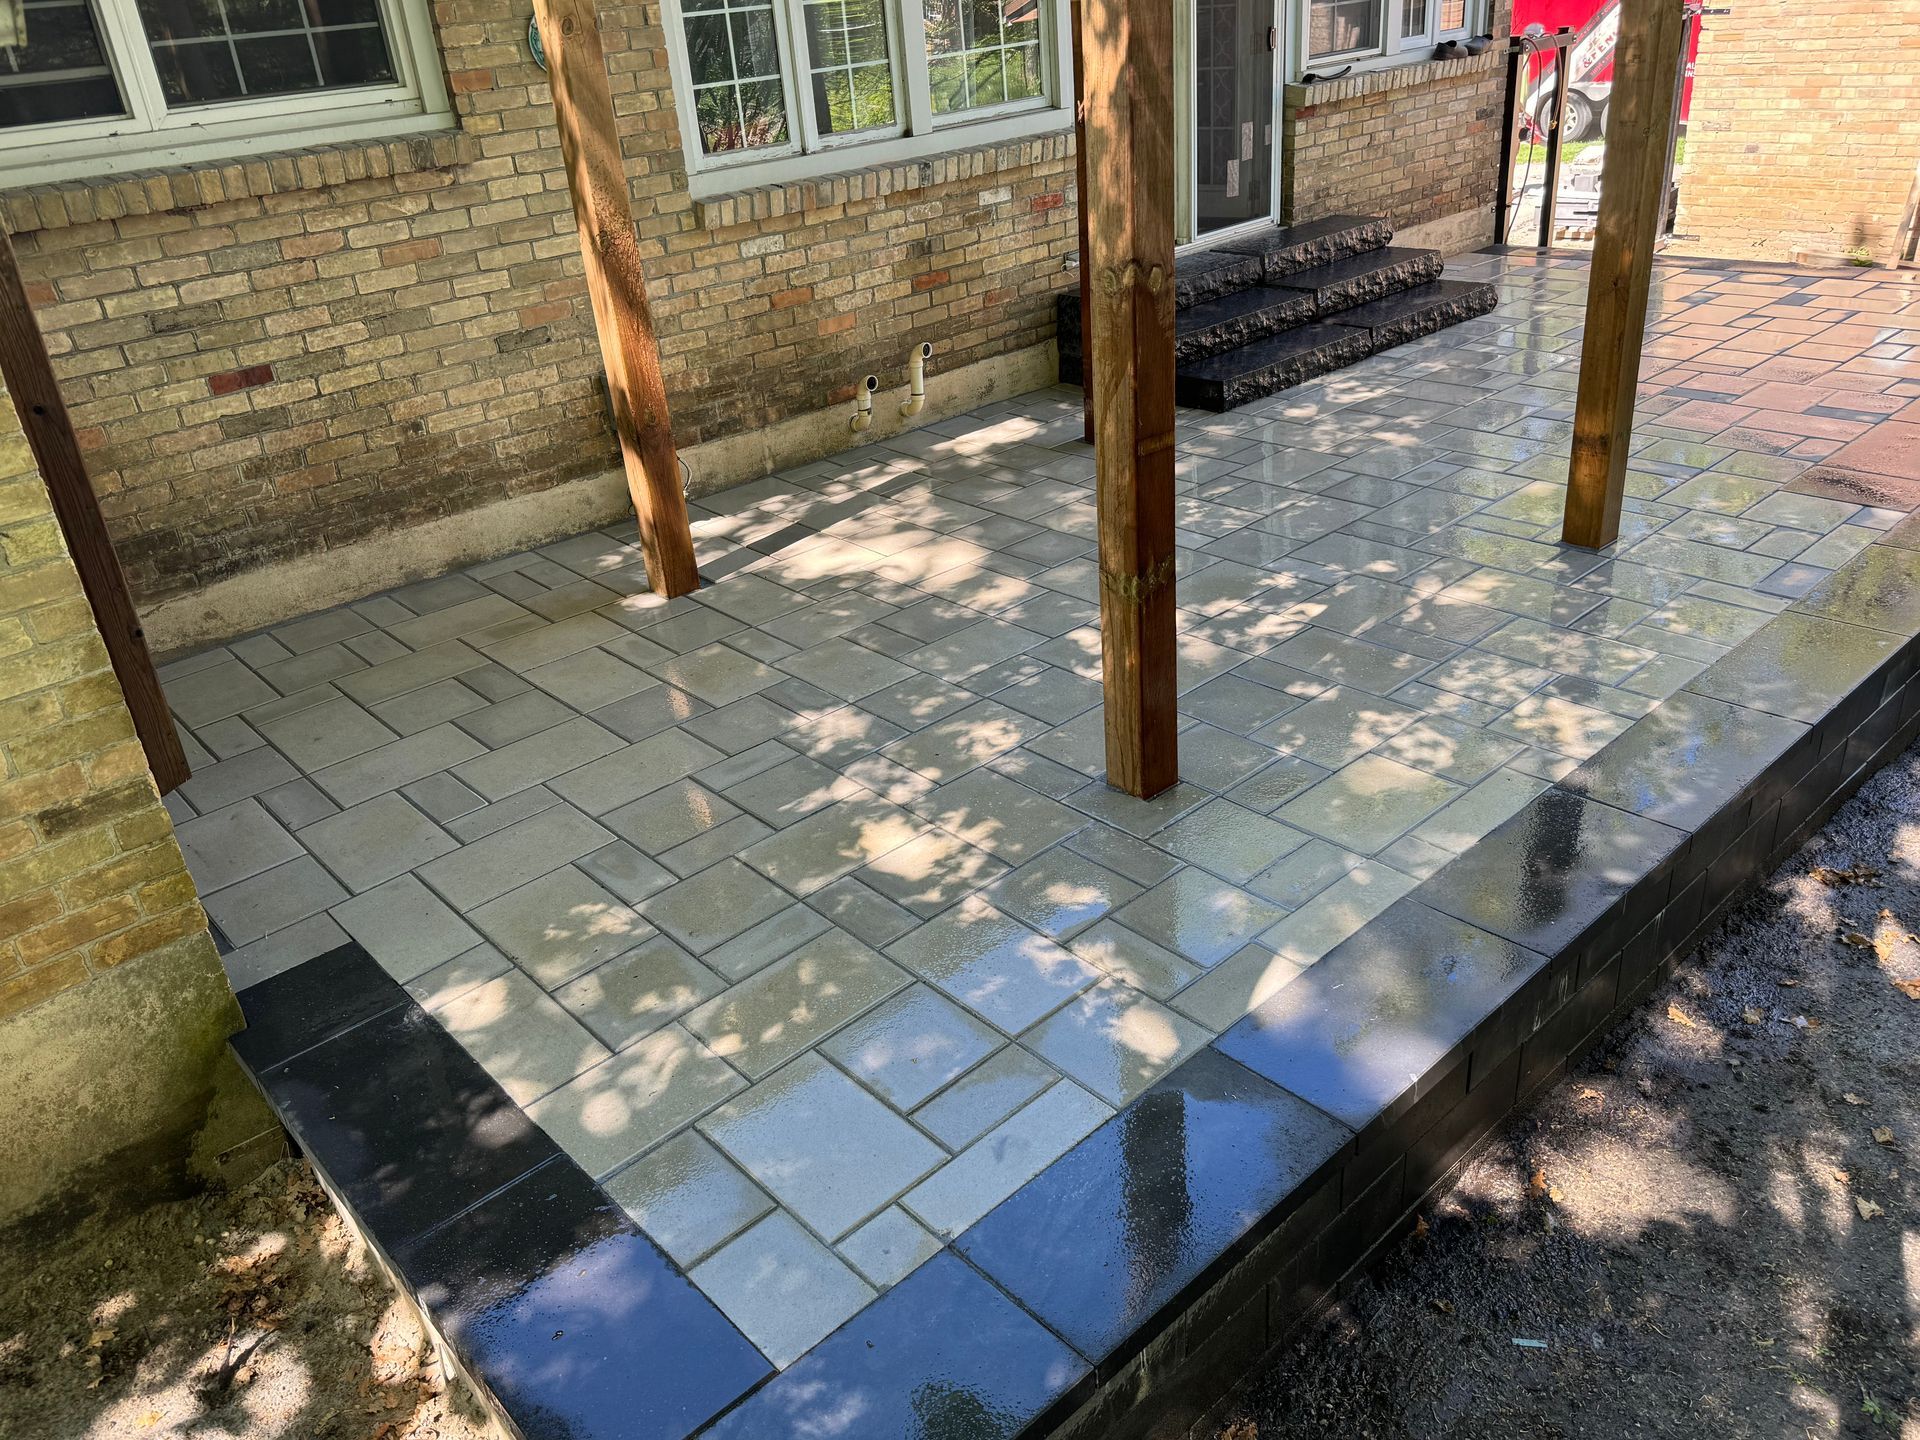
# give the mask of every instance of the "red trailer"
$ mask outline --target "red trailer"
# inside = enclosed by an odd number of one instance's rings
[[[1610,101],[1613,54],[1619,22],[1619,0],[1515,0],[1512,25],[1515,36],[1554,32],[1566,26],[1575,30],[1577,38],[1567,51],[1571,79],[1564,129],[1567,140],[1595,139],[1604,133]],[[1542,102],[1560,83],[1553,62],[1554,51],[1548,50],[1532,58],[1525,112],[1530,117],[1538,113]],[[1681,99],[1680,120],[1685,125],[1690,105],[1699,29],[1693,29]]]

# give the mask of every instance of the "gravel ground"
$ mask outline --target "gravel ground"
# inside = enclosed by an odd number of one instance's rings
[[[1634,1018],[1492,1143],[1387,1261],[1226,1402],[1214,1440],[1707,1436],[1920,1438],[1920,1183],[1920,946],[1905,927],[1920,922],[1920,749],[1878,776]],[[287,1161],[238,1192],[158,1204],[135,1216],[86,1221],[58,1242],[0,1256],[0,1436],[50,1440],[168,1437],[219,1440],[482,1440],[489,1430],[440,1380],[427,1342],[300,1162]]]
[[[1920,747],[1878,775],[1678,972],[1666,988],[1492,1141],[1385,1262],[1227,1400],[1215,1440],[1418,1437],[1422,1440],[1548,1440],[1552,1437],[1869,1437],[1920,1440],[1920,947],[1907,927],[1920,928]]]

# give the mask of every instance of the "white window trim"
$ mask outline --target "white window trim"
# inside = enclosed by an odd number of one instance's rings
[[[325,144],[384,140],[449,127],[453,120],[426,0],[378,0],[397,77],[392,84],[284,94],[256,99],[168,108],[133,0],[92,0],[94,15],[129,114],[122,116],[0,130],[0,187],[55,183],[151,168],[208,163]]]
[[[1382,10],[1380,21],[1381,43],[1373,47],[1309,57],[1310,0],[1295,0],[1292,13],[1294,36],[1292,79],[1296,81],[1309,72],[1322,74],[1351,67],[1353,74],[1419,63],[1429,57],[1423,53],[1449,40],[1463,40],[1484,32],[1483,23],[1487,15],[1488,0],[1466,0],[1462,27],[1441,29],[1439,19],[1444,0],[1428,0],[1428,28],[1422,35],[1403,35],[1404,0],[1375,0]]]
[[[905,163],[964,147],[983,147],[1014,142],[1071,128],[1073,121],[1069,0],[1049,0],[1054,22],[1041,28],[1044,98],[940,116],[933,114],[928,68],[925,63],[925,22],[921,0],[889,0],[889,33],[896,90],[897,126],[836,136],[817,136],[807,86],[803,0],[775,0],[789,138],[785,145],[708,156],[701,149],[680,0],[661,0],[671,79],[692,198],[705,201],[748,189],[807,181],[851,170]]]

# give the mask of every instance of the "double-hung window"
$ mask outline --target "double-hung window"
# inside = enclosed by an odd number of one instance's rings
[[[1061,127],[1072,119],[1065,0],[666,0],[670,51],[687,155],[695,194],[802,178],[857,166],[890,163],[966,143],[992,143]]]
[[[360,138],[379,138],[444,124],[448,107],[423,0],[13,0],[10,19],[0,19],[0,184],[87,176]]]
[[[1445,41],[1464,39],[1474,32],[1474,24],[1480,17],[1483,0],[1303,0],[1305,43],[1301,50],[1309,67],[1323,70],[1345,64],[1386,63],[1409,58],[1407,53],[1430,49]]]

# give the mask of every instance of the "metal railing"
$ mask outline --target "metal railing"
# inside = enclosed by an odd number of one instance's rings
[[[1507,60],[1505,126],[1502,143],[1495,234],[1496,243],[1511,243],[1525,186],[1516,187],[1514,171],[1524,133],[1529,122],[1546,147],[1537,244],[1540,249],[1551,248],[1556,222],[1556,201],[1564,150],[1564,118],[1569,88],[1565,53],[1578,37],[1572,27],[1563,27],[1556,33],[1514,37],[1505,53]],[[1543,94],[1543,104],[1550,98],[1549,113],[1543,122],[1539,114],[1529,117],[1525,109],[1531,57],[1553,51],[1558,76],[1550,95]]]

